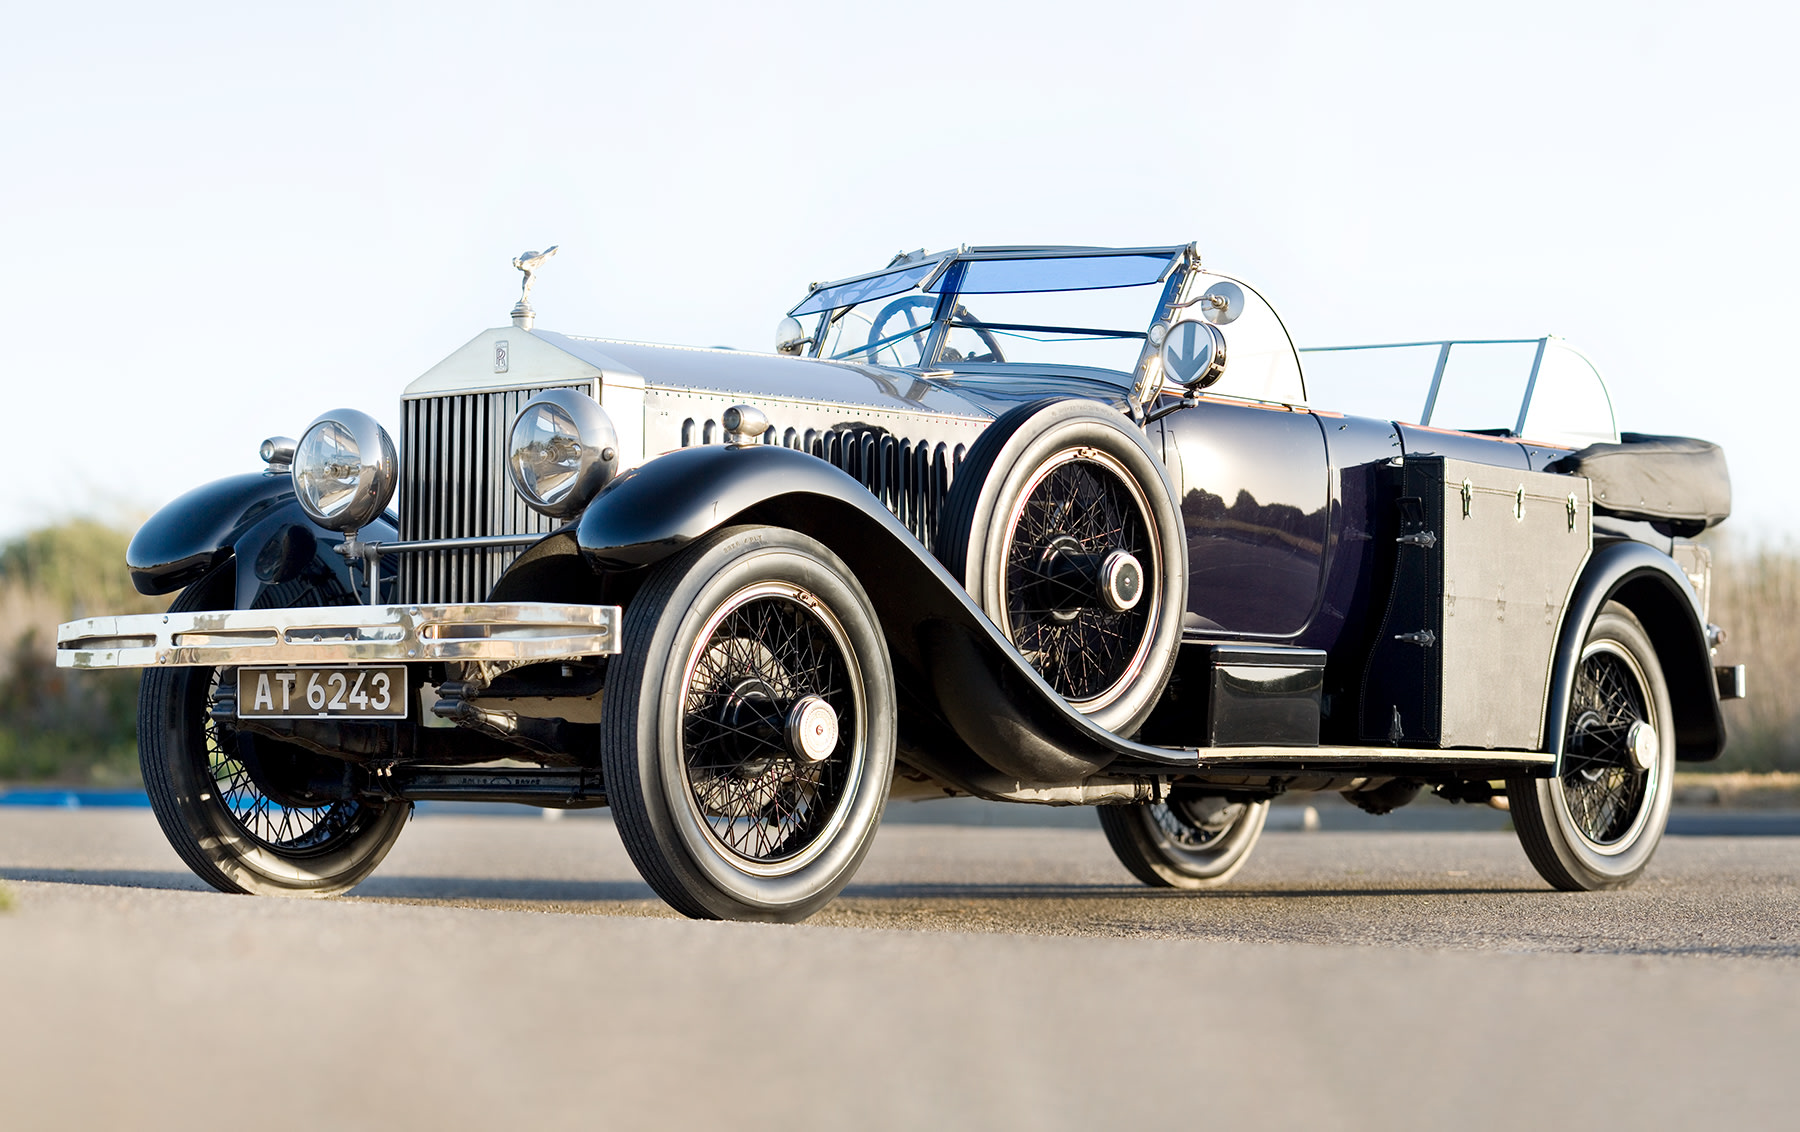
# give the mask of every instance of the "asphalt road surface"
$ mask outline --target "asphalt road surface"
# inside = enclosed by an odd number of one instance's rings
[[[1293,1128],[1793,1127],[1800,1052],[1800,837],[1669,838],[1640,884],[1619,894],[1551,893],[1507,833],[1269,833],[1233,886],[1206,895],[1156,893],[1132,883],[1095,829],[889,825],[846,895],[803,927],[684,922],[669,915],[638,879],[607,820],[434,816],[415,819],[379,873],[352,897],[320,902],[221,897],[185,872],[146,812],[0,810],[0,876],[12,908],[0,914],[0,1127],[362,1127],[1107,1128],[1138,1122]]]

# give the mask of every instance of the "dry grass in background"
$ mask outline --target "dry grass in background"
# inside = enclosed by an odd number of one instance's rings
[[[1676,776],[1675,803],[1683,805],[1719,805],[1733,809],[1751,810],[1788,809],[1800,808],[1800,773],[1776,771],[1767,772],[1733,771],[1702,773],[1679,771]]]
[[[1718,664],[1748,664],[1748,698],[1723,705],[1731,743],[1724,757],[1709,770],[1800,771],[1800,695],[1795,678],[1800,671],[1800,552],[1790,546],[1739,547],[1728,544],[1715,548],[1714,585],[1711,619],[1729,633],[1718,651]]]
[[[109,613],[157,612],[167,607],[169,598],[144,598],[131,587],[123,564],[128,535],[98,523],[77,521],[33,532],[0,549],[0,781],[49,781],[67,783],[126,784],[138,781],[135,737],[137,672],[80,672],[56,668],[54,660],[56,625],[71,618]]]

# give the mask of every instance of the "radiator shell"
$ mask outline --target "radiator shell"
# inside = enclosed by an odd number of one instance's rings
[[[596,382],[589,380],[411,397],[402,400],[401,477],[399,492],[400,539],[412,541],[549,533],[562,524],[528,507],[506,478],[507,435],[519,411],[533,397],[549,388],[570,388],[595,396]],[[405,553],[399,556],[397,601],[405,603],[459,604],[484,601],[507,566],[523,549],[518,547],[470,547]]]

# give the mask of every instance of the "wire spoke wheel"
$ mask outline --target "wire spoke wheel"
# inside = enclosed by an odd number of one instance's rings
[[[1093,449],[1068,450],[1040,467],[1013,508],[1003,546],[1005,608],[1002,628],[1054,689],[1086,711],[1110,703],[1142,667],[1161,602],[1155,580],[1160,568],[1160,549],[1150,537],[1152,521],[1141,489],[1116,459]],[[1141,584],[1149,599],[1116,610],[1103,599],[1098,576],[1102,563],[1113,554],[1128,554],[1148,575]]]
[[[1020,405],[1001,415],[978,437],[947,495],[934,538],[934,552],[999,630],[1056,693],[1099,726],[1130,737],[1151,714],[1170,678],[1180,644],[1187,589],[1187,545],[1170,475],[1143,432],[1113,408],[1080,398],[1054,398]]]
[[[1600,849],[1625,842],[1647,815],[1644,800],[1656,786],[1657,766],[1639,766],[1630,743],[1634,732],[1645,725],[1655,728],[1655,715],[1648,701],[1647,681],[1630,655],[1609,641],[1588,650],[1578,672],[1570,709],[1574,719],[1557,784],[1574,827],[1588,842]]]
[[[1571,891],[1615,888],[1631,883],[1646,868],[1667,824],[1674,753],[1669,692],[1654,650],[1640,622],[1623,606],[1608,603],[1591,625],[1572,677],[1561,758],[1552,778],[1509,780],[1507,790],[1517,835],[1531,862],[1552,886]]]
[[[398,838],[412,809],[407,803],[357,795],[343,789],[355,771],[334,758],[222,725],[212,716],[222,681],[235,678],[230,670],[189,667],[156,668],[145,674],[139,696],[139,756],[145,787],[160,826],[177,854],[204,881],[222,892],[323,897],[347,891],[373,872]],[[177,611],[228,608],[229,587],[216,577],[202,580],[181,594],[171,608]]]
[[[862,679],[843,630],[812,594],[793,586],[763,585],[734,594],[715,615],[691,654],[682,688],[682,766],[691,802],[720,846],[753,867],[792,866],[828,836],[861,769],[866,746],[862,734]],[[815,697],[833,709],[839,738],[829,753],[815,761],[795,751],[788,738],[787,717],[807,697]]]
[[[1246,801],[1182,792],[1163,802],[1098,807],[1100,823],[1118,859],[1135,877],[1152,886],[1191,889],[1214,888],[1226,882],[1241,868],[1259,837],[1267,817],[1267,801]]]
[[[694,918],[789,921],[804,919],[847,885],[871,844],[884,808],[894,766],[897,703],[887,645],[869,598],[838,556],[816,540],[783,527],[741,526],[717,530],[654,568],[625,608],[621,653],[609,666],[602,711],[600,756],[616,827],[632,860],[651,887],[677,911]]]
[[[1215,812],[1195,814],[1190,802],[1152,803],[1148,808],[1148,816],[1165,836],[1181,849],[1188,852],[1203,852],[1216,848],[1242,817],[1246,808],[1246,803],[1228,803]]]
[[[358,835],[367,809],[356,799],[329,799],[318,805],[283,804],[265,790],[251,770],[236,734],[222,731],[211,710],[221,679],[221,671],[214,668],[201,677],[206,682],[205,706],[202,712],[204,760],[220,803],[241,831],[259,846],[295,857],[326,855]]]

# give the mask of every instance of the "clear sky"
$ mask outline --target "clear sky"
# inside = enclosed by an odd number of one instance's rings
[[[559,243],[533,294],[540,326],[572,333],[768,349],[777,321],[811,281],[873,269],[901,249],[972,243],[1198,244],[1209,266],[1257,283],[1302,345],[1452,336],[1567,336],[1601,366],[1624,428],[1704,436],[1725,443],[1734,471],[1739,535],[1800,535],[1800,403],[1791,327],[1800,303],[1796,217],[1796,8],[1779,4],[1077,3],[402,5],[7,5],[0,85],[0,341],[6,390],[0,537],[77,512],[131,518],[210,478],[252,468],[263,436],[298,433],[320,410],[352,404],[393,423],[401,387],[483,328],[504,324],[519,287],[511,256]]]

